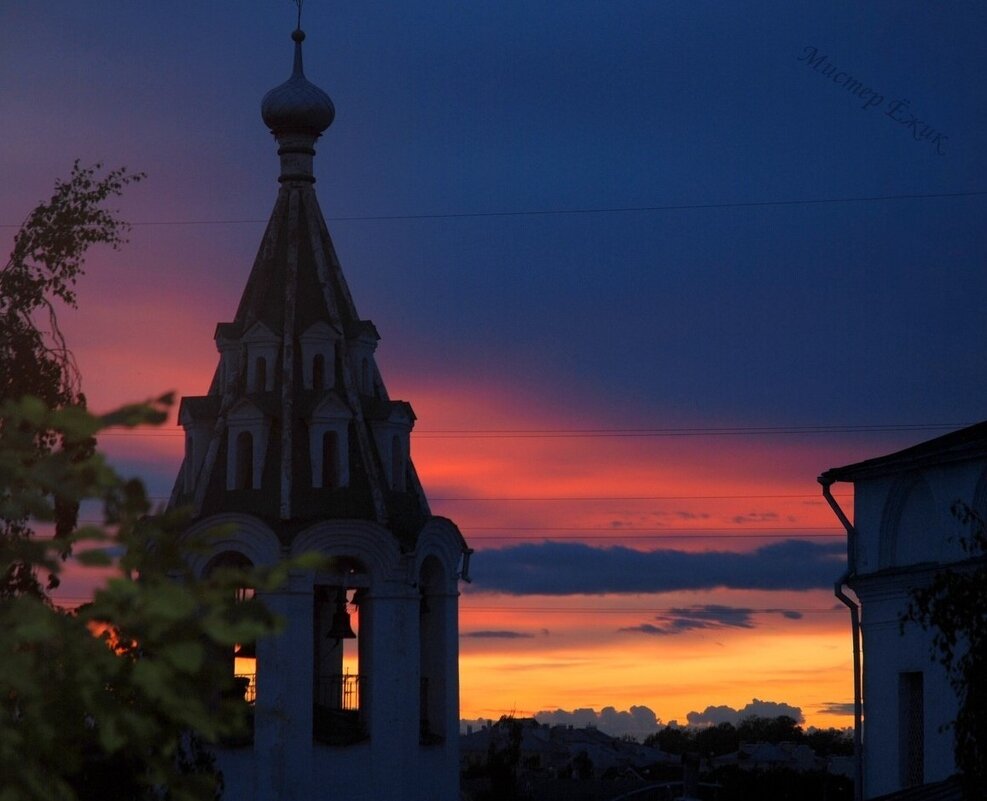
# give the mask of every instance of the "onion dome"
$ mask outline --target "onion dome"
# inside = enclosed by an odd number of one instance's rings
[[[303,72],[301,44],[305,38],[304,32],[297,28],[292,34],[295,45],[293,72],[288,80],[266,93],[262,101],[261,112],[263,120],[275,136],[296,133],[307,134],[318,137],[332,124],[335,114],[333,103],[326,93],[306,79]]]

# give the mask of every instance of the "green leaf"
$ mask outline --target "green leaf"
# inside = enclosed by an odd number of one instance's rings
[[[202,667],[205,655],[205,650],[201,643],[187,641],[170,644],[158,650],[157,657],[163,659],[180,671],[187,673],[193,673]]]
[[[111,565],[113,561],[111,555],[104,550],[98,549],[89,550],[77,552],[74,557],[79,564],[86,567],[103,567]]]

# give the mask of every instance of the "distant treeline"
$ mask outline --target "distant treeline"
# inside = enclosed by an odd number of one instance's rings
[[[736,726],[728,722],[703,728],[683,727],[666,727],[647,737],[643,743],[671,754],[698,753],[705,757],[729,754],[738,751],[740,744],[761,742],[774,743],[790,742],[807,745],[813,749],[818,756],[843,755],[853,755],[853,741],[851,732],[834,728],[813,730],[807,733],[791,716],[781,716],[773,718],[751,716],[743,719]]]

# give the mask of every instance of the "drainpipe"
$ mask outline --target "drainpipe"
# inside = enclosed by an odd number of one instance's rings
[[[862,707],[860,629],[860,611],[858,603],[845,593],[844,588],[856,571],[855,559],[857,536],[857,532],[848,518],[831,493],[832,479],[826,476],[820,476],[818,480],[822,487],[823,496],[846,530],[848,551],[848,569],[834,585],[834,594],[850,610],[853,661],[854,705],[854,801],[863,801],[862,739]]]
[[[474,552],[474,549],[465,547],[465,543],[462,552],[463,559],[462,564],[462,569],[458,578],[470,584],[472,580],[469,574],[470,566],[470,559]]]

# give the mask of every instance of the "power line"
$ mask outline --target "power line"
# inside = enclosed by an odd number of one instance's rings
[[[584,615],[589,614],[597,615],[604,614],[635,614],[670,615],[680,614],[684,608],[688,611],[689,607],[637,607],[615,608],[585,607],[563,607],[492,605],[475,606],[460,603],[459,608],[460,612],[510,612],[565,615],[574,614]],[[837,615],[845,613],[845,608],[841,606],[830,608],[783,607],[754,609],[743,606],[743,611],[752,614],[783,614],[787,612],[796,612],[803,614]],[[92,596],[61,596],[54,592],[52,599],[55,603],[64,607],[80,605],[92,601]],[[470,632],[461,632],[461,636]],[[712,624],[717,620],[710,620]]]
[[[607,527],[547,526],[480,526],[460,525],[460,529],[469,532],[479,531],[488,532],[514,532],[514,534],[480,534],[470,539],[544,539],[538,534],[519,535],[515,532],[545,532],[578,534],[581,539],[685,539],[695,537],[705,539],[791,539],[791,534],[777,534],[765,532],[818,532],[797,535],[801,538],[829,538],[843,536],[844,528],[836,526],[773,527],[742,531],[737,527],[706,527],[671,529],[658,529],[646,527],[623,527],[615,529]],[[79,523],[101,525],[103,520],[79,518]],[[582,536],[594,532],[597,536]],[[835,533],[820,533],[831,530]]]
[[[494,534],[480,535],[469,535],[469,542],[494,541],[528,541],[551,542],[571,542],[580,543],[589,541],[614,542],[659,540],[726,540],[730,539],[787,540],[796,539],[789,535],[755,534],[733,534],[727,533],[714,535],[692,534],[629,534],[621,536],[609,536],[601,534],[582,534],[577,539],[564,536]],[[799,535],[797,539],[827,539],[842,538],[844,533],[833,533],[831,534],[809,534]]]
[[[475,497],[445,497],[433,496],[426,494],[430,502],[477,502],[490,501],[503,502],[507,501],[514,502],[524,501],[547,502],[592,501],[590,502],[627,501],[685,500],[746,500],[769,499],[817,499],[821,497],[819,493],[811,494],[749,494],[727,495],[679,495],[657,496],[561,496],[557,497],[541,496],[509,496],[497,497],[493,496]],[[851,498],[852,494],[839,495],[834,493],[835,497]]]
[[[731,540],[777,540],[842,539],[845,533],[842,528],[821,526],[811,527],[773,528],[741,532],[734,528],[706,528],[671,530],[659,530],[629,527],[620,529],[567,527],[515,527],[483,526],[477,527],[462,525],[460,529],[468,533],[469,542],[550,542],[567,543],[604,542],[621,543],[633,541],[678,540],[712,541]],[[78,523],[91,524],[103,524],[99,519],[80,519]],[[788,533],[768,533],[781,530]],[[539,533],[521,533],[517,532],[543,532]],[[476,534],[472,532],[492,532]],[[795,534],[791,532],[807,532]]]
[[[509,611],[570,614],[608,614],[631,613],[640,614],[644,613],[673,615],[691,607],[673,607],[669,608],[649,607],[633,607],[611,608],[587,607],[561,607],[494,605],[474,606],[461,603],[459,607],[460,611]],[[743,611],[755,614],[764,614],[788,612],[796,612],[814,614],[845,614],[846,608],[842,606],[835,606],[827,608],[813,608],[795,607],[754,609],[743,607]]]
[[[526,531],[609,532],[615,534],[625,531],[638,532],[654,532],[660,534],[666,534],[677,533],[687,535],[694,532],[731,532],[742,530],[738,526],[728,527],[711,527],[673,528],[665,529],[653,527],[623,527],[617,528],[594,526],[587,527],[567,526],[479,526],[461,525],[460,528],[472,531]],[[768,531],[783,531],[787,532],[798,531],[845,531],[841,526],[797,526],[785,527],[771,526],[757,529],[761,532]]]
[[[609,501],[694,500],[709,500],[730,499],[741,500],[764,499],[820,499],[819,493],[811,494],[748,494],[726,495],[679,495],[657,496],[557,496],[520,496],[446,497],[432,496],[426,493],[430,501],[456,502],[495,501],[590,501],[598,502]],[[149,500],[167,501],[171,496],[147,496]],[[846,494],[842,497],[850,498],[853,494]],[[841,496],[834,492],[837,497]]]
[[[899,424],[774,426],[698,427],[671,427],[620,429],[433,429],[414,432],[414,439],[437,439],[567,438],[728,436],[757,436],[852,433],[886,433],[934,430],[951,430],[964,427],[969,423],[905,423]],[[185,435],[180,431],[156,431],[125,430],[100,433],[99,437],[177,438]]]
[[[679,437],[700,436],[757,436],[847,433],[875,433],[949,429],[960,427],[956,424],[902,424],[897,425],[741,427],[708,427],[629,429],[492,430],[436,430],[415,432],[415,439],[446,439],[469,438],[479,439],[524,438],[567,438]]]
[[[902,200],[956,198],[976,197],[987,195],[987,190],[965,192],[901,194],[828,198],[688,204],[672,204],[648,206],[608,207],[594,207],[567,209],[503,210],[499,211],[459,212],[420,214],[372,215],[326,217],[327,222],[370,222],[519,217],[633,213],[690,210],[702,210],[832,204]],[[267,223],[268,218],[245,218],[243,219],[141,221],[130,223],[134,227],[166,227],[200,225],[230,225]],[[0,226],[6,228],[19,228],[19,224],[7,223]]]
[[[430,502],[614,502],[692,500],[751,500],[774,499],[807,499],[818,500],[822,497],[819,493],[793,494],[748,494],[726,495],[610,496],[560,496],[556,497],[546,496],[515,496],[451,497],[433,496],[426,491],[426,496]],[[148,501],[170,501],[170,496],[149,496]],[[851,499],[854,495],[833,492],[835,498]]]

